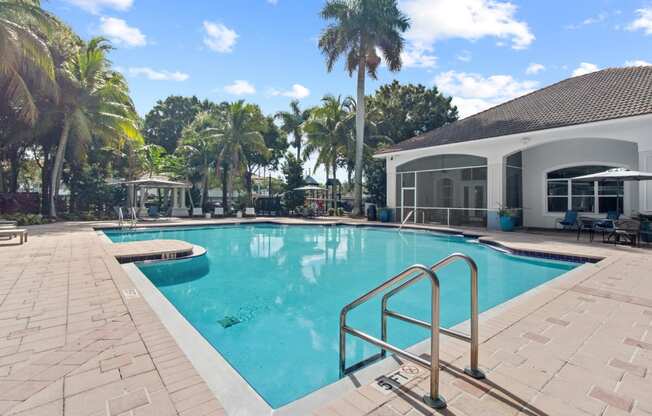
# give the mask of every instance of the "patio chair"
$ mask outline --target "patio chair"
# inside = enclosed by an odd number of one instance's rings
[[[194,207],[196,208],[192,208],[192,216],[195,217],[199,216],[200,217],[204,215],[203,213],[203,209],[198,207]]]
[[[555,224],[557,225],[561,225],[563,230],[569,230],[578,227],[578,215],[577,211],[570,210],[565,212],[565,217],[556,219]]]
[[[217,216],[224,216],[224,208],[222,207],[215,207],[214,210],[214,215]]]
[[[612,242],[616,244],[623,242],[636,246],[640,235],[641,221],[630,219],[624,219],[622,220],[618,220],[614,222],[614,229],[608,236],[606,242]]]
[[[245,216],[251,217],[255,217],[256,215],[255,209],[252,207],[246,207],[245,210]]]
[[[614,222],[620,218],[620,213],[617,211],[609,211],[605,219],[595,221],[593,225],[593,231],[602,232],[603,236],[603,241],[606,233],[614,230],[615,226]]]

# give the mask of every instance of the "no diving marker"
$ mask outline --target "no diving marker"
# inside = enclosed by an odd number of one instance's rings
[[[377,378],[372,385],[375,389],[381,392],[382,394],[387,395],[396,389],[404,385],[420,374],[422,370],[417,366],[408,364],[391,373]]]

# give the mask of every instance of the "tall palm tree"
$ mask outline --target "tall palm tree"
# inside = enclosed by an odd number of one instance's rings
[[[261,132],[264,128],[264,118],[256,105],[246,103],[242,100],[227,105],[220,115],[217,128],[212,128],[208,131],[216,140],[216,164],[221,168],[222,178],[222,195],[225,212],[228,212],[228,186],[231,174],[235,171],[239,172],[246,171],[247,162],[247,151],[256,151],[266,155],[268,151]],[[247,187],[249,201],[251,204],[251,172],[247,171],[245,180]]]
[[[324,166],[328,180],[330,172],[333,178],[337,178],[337,170],[338,164],[346,154],[352,126],[348,122],[348,117],[353,101],[350,97],[345,98],[328,95],[322,99],[322,105],[314,109],[308,121],[304,124],[303,129],[307,136],[307,142],[304,148],[304,160],[316,151],[318,155],[316,162],[315,170],[320,166]]]
[[[292,145],[297,149],[297,160],[301,158],[302,137],[303,135],[302,125],[307,121],[310,116],[310,110],[302,110],[300,109],[298,100],[293,100],[290,104],[290,111],[280,111],[275,114],[275,119],[280,119],[282,123],[281,129],[287,136],[292,135],[293,139]]]
[[[402,35],[409,27],[409,19],[398,9],[397,0],[327,0],[320,14],[326,20],[333,21],[323,32],[319,41],[319,47],[326,58],[327,69],[330,73],[339,58],[344,56],[346,60],[346,68],[351,76],[357,69],[357,89],[355,167],[355,182],[353,215],[361,215],[363,154],[365,113],[364,99],[365,95],[365,78],[367,71],[374,80],[381,60],[377,53],[377,49],[381,52],[390,71],[399,71],[402,65],[401,54],[405,44]]]
[[[60,182],[63,165],[69,140],[71,136],[77,146],[87,143],[93,135],[105,141],[128,139],[138,141],[142,141],[139,129],[139,118],[129,95],[129,91],[125,78],[119,73],[111,70],[107,54],[112,48],[104,38],[98,37],[90,40],[87,44],[71,55],[58,72],[58,82],[62,91],[59,107],[62,119],[61,131],[54,160],[51,178],[50,209],[50,216],[56,217],[56,209],[55,202]]]
[[[35,94],[40,93],[52,99],[56,99],[58,92],[55,75],[55,66],[49,48],[39,35],[49,31],[54,21],[52,17],[42,10],[38,0],[0,0],[0,100],[15,116],[19,120],[33,127],[39,114]]]
[[[204,203],[208,197],[208,185],[209,173],[215,151],[215,137],[210,132],[216,123],[214,117],[209,111],[202,111],[196,115],[192,122],[188,126],[183,129],[180,143],[175,152],[184,155],[191,168],[197,170],[201,176],[201,186],[200,207],[203,207]]]

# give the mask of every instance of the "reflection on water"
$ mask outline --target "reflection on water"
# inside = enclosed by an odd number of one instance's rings
[[[455,236],[440,236],[430,233],[344,226],[282,226],[261,224],[237,226],[155,230],[126,233],[106,233],[115,241],[132,241],[154,239],[180,239],[205,247],[208,254],[197,259],[142,265],[141,269],[180,312],[273,407],[278,407],[338,379],[338,346],[339,312],[344,305],[412,264],[432,264],[453,252],[468,254],[477,262],[479,270],[479,302],[481,310],[486,310],[571,269],[574,265],[510,256]],[[438,273],[441,283],[441,324],[447,327],[468,319],[470,285],[467,265],[457,262]],[[424,280],[392,299],[391,308],[423,320],[429,320],[430,306],[428,282]],[[349,314],[349,324],[378,337],[380,332],[380,299],[375,299]],[[389,340],[401,346],[406,347],[428,337],[427,331],[392,320],[389,327]],[[378,348],[347,336],[347,364],[352,364],[377,353]]]

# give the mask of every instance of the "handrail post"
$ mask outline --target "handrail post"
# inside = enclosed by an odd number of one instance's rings
[[[470,321],[470,339],[471,346],[470,357],[470,367],[465,368],[464,371],[467,375],[477,379],[481,379],[485,377],[484,373],[479,368],[479,327],[478,284],[478,269],[476,264],[471,258],[466,258],[467,262],[471,270],[471,290]]]
[[[339,374],[340,378],[344,377],[346,370],[346,333],[342,330],[346,325],[346,313],[343,309],[340,315],[340,320],[339,343]]]
[[[423,399],[426,404],[437,409],[441,409],[447,406],[445,399],[439,395],[439,345],[440,313],[440,289],[439,280],[432,271],[434,278],[431,283],[431,329],[430,352],[431,359],[430,390],[429,396],[424,396]]]

